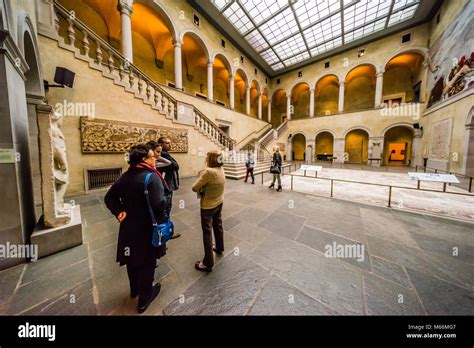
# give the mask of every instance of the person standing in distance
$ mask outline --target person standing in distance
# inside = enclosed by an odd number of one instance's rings
[[[158,140],[158,144],[162,146],[161,157],[171,162],[171,164],[165,167],[157,168],[158,170],[163,176],[168,186],[170,193],[170,200],[168,214],[169,218],[171,215],[172,203],[173,195],[173,191],[179,190],[179,166],[177,161],[169,154],[172,144],[170,138],[166,137],[160,137]],[[181,233],[175,233],[172,238],[173,239],[177,238],[181,236]]]

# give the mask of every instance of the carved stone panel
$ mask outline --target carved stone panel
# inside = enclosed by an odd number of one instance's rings
[[[171,138],[172,146],[170,152],[181,153],[188,153],[188,129],[183,129],[134,123],[84,117],[81,117],[80,123],[81,137],[82,153],[116,153],[127,152],[132,146],[152,140],[157,141],[162,135]]]
[[[453,118],[446,118],[448,119],[441,120],[432,124],[431,134],[430,153],[430,159],[445,160],[449,160],[449,154],[451,141],[452,125]]]

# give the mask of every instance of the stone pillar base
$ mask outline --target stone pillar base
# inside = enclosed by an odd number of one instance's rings
[[[75,205],[71,210],[72,214],[70,222],[67,224],[59,227],[51,228],[45,226],[43,222],[43,216],[39,221],[31,237],[31,245],[38,245],[38,259],[64,250],[66,250],[83,244],[82,223],[80,209],[80,205]]]

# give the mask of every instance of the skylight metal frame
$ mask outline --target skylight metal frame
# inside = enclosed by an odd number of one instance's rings
[[[298,6],[298,1],[309,1],[307,0],[289,0],[287,4],[283,4],[279,1],[281,8],[268,14],[268,8],[257,13],[258,8],[253,0],[231,0],[224,6],[220,8],[214,3],[220,0],[210,0],[222,16],[231,6],[239,9],[250,23],[245,30],[230,21],[228,17],[224,16],[227,21],[237,30],[259,56],[275,71],[283,69],[302,62],[301,57],[313,58],[351,42],[384,30],[415,17],[422,0],[379,0],[374,7],[375,0],[344,0],[332,1],[327,4],[320,0],[312,0],[310,10],[323,8],[325,15],[312,22],[306,14],[304,19],[299,17],[298,12],[303,16],[304,12],[300,10],[303,5],[307,11],[306,3]],[[285,35],[280,32],[277,40],[269,38],[264,32],[274,20],[286,12],[293,15],[295,24],[286,15],[282,20],[280,28],[290,23],[295,26],[284,31]],[[300,44],[293,54],[288,55],[284,50],[285,43],[294,44],[298,38]],[[328,36],[324,34],[328,30],[322,24],[337,15],[341,19],[331,25]],[[322,35],[313,36],[310,41],[306,33],[318,27]],[[411,8],[416,9],[411,15],[404,18],[405,11]],[[262,55],[271,51],[273,59],[268,60]],[[348,30],[348,19],[354,23]],[[350,10],[353,10],[353,16],[348,15]],[[326,45],[331,48],[321,51]],[[261,36],[261,40],[255,40],[256,36]],[[382,4],[390,2],[386,7]],[[375,18],[367,20],[371,16]],[[250,8],[251,14],[246,7]],[[337,11],[334,6],[338,6]],[[307,24],[302,26],[302,22]]]

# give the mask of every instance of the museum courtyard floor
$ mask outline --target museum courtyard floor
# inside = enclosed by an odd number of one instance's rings
[[[458,315],[474,315],[474,229],[472,224],[384,208],[287,191],[280,193],[261,185],[227,180],[223,211],[226,251],[217,261],[212,273],[204,274],[194,269],[194,263],[203,256],[198,200],[190,188],[195,178],[182,179],[182,186],[175,196],[173,220],[182,237],[170,242],[167,256],[160,260],[155,277],[162,285],[161,294],[144,314],[151,315]],[[84,245],[29,264],[25,264],[0,272],[0,314],[25,315],[135,315],[136,300],[130,300],[126,270],[115,263],[118,224],[104,207],[103,193],[75,198],[81,208],[84,227]],[[329,255],[328,247],[353,246],[362,252],[357,258],[345,254]]]

